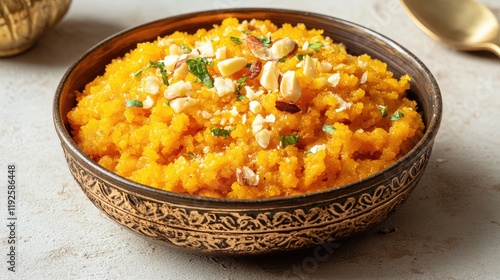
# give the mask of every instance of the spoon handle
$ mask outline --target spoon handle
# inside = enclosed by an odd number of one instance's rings
[[[496,41],[497,42],[492,42],[488,47],[488,49],[494,53],[499,57],[500,57],[500,36],[499,36]]]

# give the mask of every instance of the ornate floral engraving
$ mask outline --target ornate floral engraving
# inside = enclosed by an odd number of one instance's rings
[[[336,240],[354,235],[382,222],[394,211],[401,206],[413,189],[422,175],[430,155],[430,149],[408,169],[403,171],[396,177],[390,178],[383,184],[359,194],[353,194],[347,197],[315,204],[298,206],[294,209],[257,210],[253,209],[225,209],[179,205],[171,202],[161,201],[122,189],[104,181],[83,166],[65,150],[65,155],[71,172],[82,189],[92,202],[112,219],[141,235],[168,245],[206,253],[229,254],[255,254],[276,251],[291,250],[314,246],[324,242]]]

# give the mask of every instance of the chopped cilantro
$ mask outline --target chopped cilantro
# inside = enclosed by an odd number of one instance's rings
[[[170,101],[166,101],[164,104],[169,107],[170,107]]]
[[[245,97],[245,95],[241,94],[238,93],[237,96],[237,101],[243,101]]]
[[[150,61],[150,66],[149,64],[148,68],[158,68],[162,77],[163,84],[167,85],[168,86],[169,84],[167,76],[167,71],[166,71],[164,63],[161,61],[153,62],[155,61]]]
[[[237,88],[235,92],[238,101],[243,101],[243,100],[245,96],[242,93],[241,95],[241,90],[243,87],[247,77],[245,76],[243,76],[237,80]]]
[[[404,117],[404,114],[399,111],[396,111],[395,113],[391,115],[390,120],[393,121],[399,120],[400,118]]]
[[[294,145],[298,143],[300,138],[299,134],[293,134],[291,135],[285,135],[279,136],[279,139],[282,146],[285,147],[289,145]]]
[[[285,56],[281,58],[277,61],[282,63],[285,62],[287,57]]]
[[[310,56],[310,57],[314,54],[312,53],[309,53],[305,54],[297,54],[296,56],[298,60],[303,60],[305,56]]]
[[[245,31],[241,31],[245,34],[247,35],[252,33],[251,32],[250,30],[249,30],[243,30]]]
[[[316,42],[310,43],[308,46],[308,48],[312,49],[317,52],[319,52],[319,48],[323,47],[323,43],[318,41]]]
[[[209,61],[207,58],[203,57],[201,57],[201,60],[208,66],[213,66],[214,64],[213,60]]]
[[[258,38],[265,47],[270,47],[272,45],[272,41],[271,37],[265,37],[263,36]]]
[[[192,158],[190,159],[195,159],[196,157],[196,155],[192,153],[186,153],[185,155],[188,157]]]
[[[388,113],[387,112],[387,107],[383,105],[378,105],[379,108],[381,113],[382,117],[386,117]]]
[[[188,53],[191,53],[192,51],[192,49],[188,47],[188,46],[183,43],[178,47],[183,50],[184,50]]]
[[[242,43],[240,39],[236,37],[230,37],[230,40],[234,42],[234,43],[238,45],[242,45]]]
[[[207,87],[212,88],[214,87],[213,82],[206,68],[208,62],[206,58],[202,57],[199,57],[195,59],[190,59],[186,60],[186,62],[188,66],[188,70],[193,74],[200,79],[202,83],[206,85]]]
[[[334,126],[333,125],[329,125],[325,124],[324,126],[323,124],[322,131],[323,131],[329,134],[334,134],[332,133],[336,130]]]
[[[140,77],[142,73],[142,70],[143,69],[139,70],[133,73],[133,76],[138,77]]]
[[[227,139],[229,137],[231,130],[229,129],[224,129],[216,127],[215,128],[211,128],[211,132],[213,136],[225,137],[223,138]]]
[[[239,85],[243,84],[246,80],[247,77],[245,76],[243,76],[237,80],[237,84]]]
[[[126,107],[129,108],[134,107],[138,107],[142,108],[143,107],[143,103],[141,101],[137,100],[127,100],[126,103]]]

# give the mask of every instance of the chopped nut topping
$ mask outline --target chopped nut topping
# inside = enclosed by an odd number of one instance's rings
[[[201,112],[202,117],[205,119],[210,119],[212,116],[213,115],[208,112],[204,110]]]
[[[363,84],[367,82],[368,77],[368,73],[366,72],[364,72],[361,78],[360,83]]]
[[[295,113],[300,112],[301,110],[296,104],[283,102],[284,101],[276,101],[275,106],[277,110],[294,114]]]
[[[313,154],[317,154],[318,152],[326,149],[326,144],[320,144],[313,146],[309,151]]]
[[[184,59],[184,63],[180,63],[180,65],[176,64],[176,68],[173,73],[173,78],[179,80],[183,80],[189,73],[189,71],[187,63],[186,64]]]
[[[262,107],[260,103],[257,101],[253,100],[249,102],[249,107],[250,111],[256,114],[260,113],[262,111]]]
[[[252,170],[248,167],[244,165],[241,169],[239,168],[236,169],[236,179],[238,183],[239,184],[243,186],[257,186],[259,182],[259,176]]]
[[[214,86],[216,90],[217,95],[219,96],[223,96],[227,94],[235,92],[234,91],[236,86],[234,80],[227,78],[216,77],[215,79],[214,77]]]
[[[315,76],[316,73],[315,68],[315,59],[314,59],[309,56],[305,56],[304,60],[303,61],[303,71],[304,75],[311,78]]]
[[[179,59],[179,55],[167,55],[163,60],[164,65],[166,70],[171,72],[173,71],[175,66]]]
[[[297,43],[290,38],[288,37],[284,37],[274,42],[270,49],[270,53],[271,57],[273,60],[277,60],[281,58],[286,56],[292,52],[297,48]]]
[[[274,114],[270,114],[266,116],[264,120],[266,122],[270,123],[274,123],[276,120],[276,118]]]
[[[254,119],[252,123],[252,131],[254,135],[258,133],[258,132],[262,130],[264,122],[264,117],[263,119],[262,115],[258,114]]]
[[[223,60],[227,58],[226,53],[226,47],[221,47],[217,49],[215,53],[215,58],[219,60]]]
[[[280,92],[283,98],[284,98],[289,101],[294,102],[298,101],[300,99],[301,95],[301,90],[298,78],[296,76],[294,71],[289,70],[283,75],[280,86]]]
[[[336,73],[332,75],[328,78],[328,82],[334,87],[336,87],[338,84],[340,80],[340,74],[338,73]]]
[[[174,44],[173,44],[169,46],[169,53],[173,55],[180,55],[184,53],[184,52],[178,45]]]
[[[190,82],[179,81],[173,84],[172,84],[168,87],[167,88],[164,93],[164,97],[169,100],[182,96],[190,96],[191,94],[192,86]]]
[[[209,40],[204,42],[198,42],[200,41],[195,42],[195,47],[199,52],[200,55],[204,57],[214,57],[214,52],[212,43]]]
[[[176,70],[180,68],[181,66],[182,68],[182,64],[185,64],[186,60],[190,59],[189,58],[189,55],[183,54],[185,55],[181,55],[178,60],[175,64],[173,70]]]
[[[263,129],[261,130],[255,134],[255,138],[258,144],[263,148],[267,148],[270,142],[271,131],[270,131],[266,129]]]
[[[322,73],[325,73],[331,71],[333,68],[332,64],[326,61],[322,61],[317,64],[317,70]]]
[[[246,37],[245,42],[247,46],[254,55],[255,56],[264,60],[269,60],[269,51],[262,43],[258,38],[252,35],[250,35]]]
[[[256,61],[256,62],[252,64],[249,70],[247,77],[247,79],[251,79],[250,80],[255,78],[260,74],[262,67],[262,62],[259,60]]]
[[[246,96],[249,100],[254,100],[263,94],[265,92],[262,90],[255,91],[249,86],[245,86]]]
[[[157,94],[159,90],[160,84],[160,79],[155,76],[149,76],[145,78],[145,87],[144,89],[147,93],[152,94]]]
[[[193,98],[189,97],[181,97],[183,98],[179,98],[172,100],[170,103],[170,107],[175,111],[173,112],[179,113],[183,111],[183,110],[196,104],[197,102],[197,100]]]
[[[246,58],[240,57],[231,57],[233,58],[226,59],[222,61],[217,64],[217,67],[222,76],[226,77],[233,74],[242,69],[246,66],[247,62]]]
[[[339,106],[335,111],[336,112],[341,112],[351,107],[352,105],[352,103],[351,102],[347,102],[341,98],[341,97],[336,94],[334,94],[334,98],[335,97],[337,101]]]
[[[255,57],[264,60],[277,60],[287,55],[296,49],[297,45],[292,39],[287,37],[276,40],[274,44],[270,48],[266,48],[258,38],[252,35],[246,37],[245,43]]]
[[[266,62],[266,63],[263,68],[263,72],[261,77],[260,80],[261,85],[266,89],[270,91],[277,90],[279,86],[278,82],[279,72],[274,63],[270,61]]]
[[[154,104],[154,100],[149,96],[147,96],[145,100],[143,102],[143,108],[147,109],[151,108]]]

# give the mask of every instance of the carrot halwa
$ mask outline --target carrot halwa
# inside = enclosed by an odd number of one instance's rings
[[[264,198],[302,194],[340,186],[361,179],[389,166],[410,150],[423,135],[424,125],[416,103],[406,97],[410,79],[407,75],[395,79],[385,63],[365,55],[355,56],[347,53],[344,45],[324,35],[322,30],[309,30],[302,24],[277,26],[267,20],[240,21],[229,17],[211,30],[200,29],[194,34],[176,32],[152,42],[140,43],[122,58],[116,58],[107,66],[104,74],[98,77],[77,94],[78,105],[68,114],[74,139],[81,149],[101,166],[131,180],[167,191],[219,198]]]

